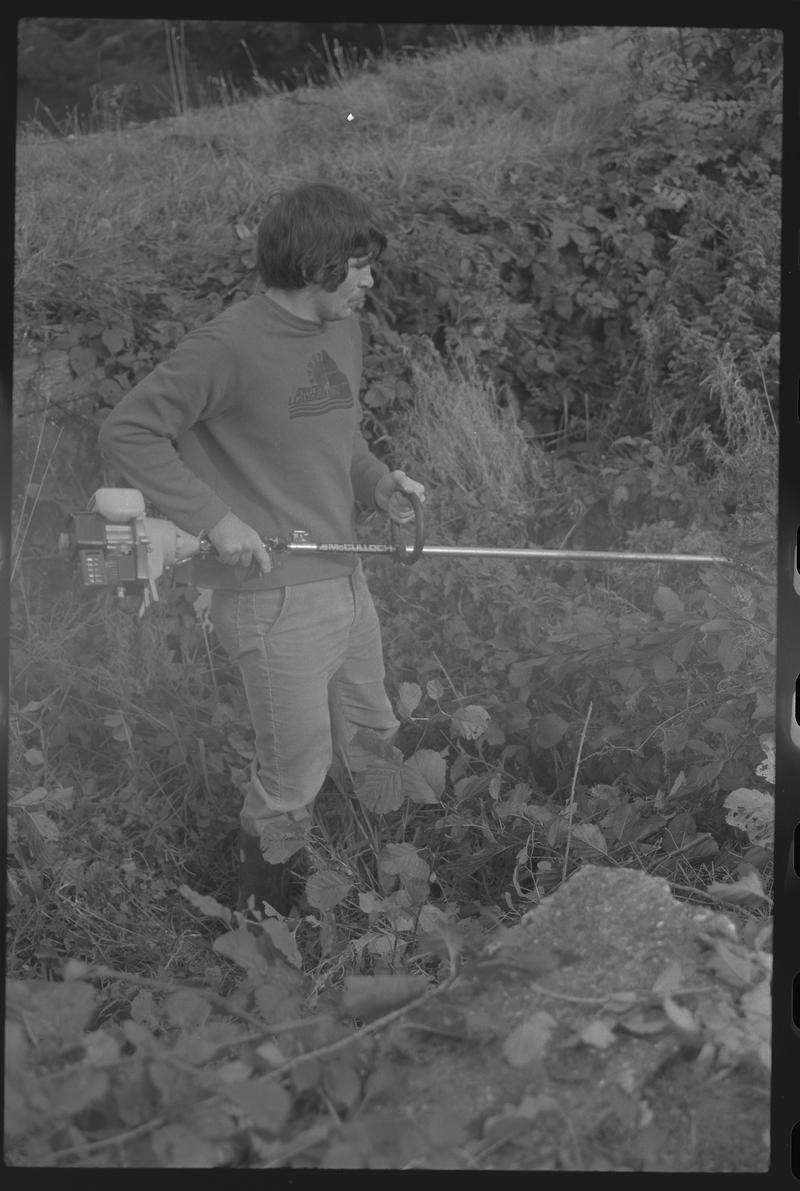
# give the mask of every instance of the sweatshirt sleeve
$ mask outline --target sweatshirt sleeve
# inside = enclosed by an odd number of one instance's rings
[[[191,426],[222,411],[233,388],[234,364],[228,348],[211,333],[202,329],[187,336],[170,356],[127,393],[104,421],[99,434],[100,449],[162,514],[175,521],[179,528],[193,534],[212,528],[230,509],[178,456],[176,443]]]
[[[361,407],[357,400],[358,418],[354,434],[351,469],[351,481],[356,501],[367,510],[375,510],[374,491],[378,480],[390,469],[372,454],[360,429]],[[356,317],[349,321],[353,333],[358,360],[362,360],[363,336],[360,323]]]
[[[359,427],[357,427],[354,435],[351,471],[351,479],[355,498],[365,509],[375,510],[374,490],[378,481],[390,469],[370,451]]]

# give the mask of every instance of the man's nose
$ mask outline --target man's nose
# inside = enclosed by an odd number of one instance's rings
[[[371,288],[374,284],[374,280],[370,266],[366,266],[361,275],[359,283],[362,288]]]

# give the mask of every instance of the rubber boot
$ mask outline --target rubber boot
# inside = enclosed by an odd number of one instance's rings
[[[239,872],[237,908],[243,911],[248,908],[248,898],[253,897],[255,910],[263,913],[263,901],[267,902],[283,916],[288,915],[292,907],[294,881],[288,863],[271,864],[264,860],[258,838],[241,828],[239,839]]]

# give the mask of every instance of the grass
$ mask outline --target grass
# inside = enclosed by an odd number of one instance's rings
[[[427,359],[414,361],[412,368],[414,399],[413,408],[394,432],[393,445],[400,455],[414,460],[418,471],[433,489],[446,490],[453,486],[490,506],[509,510],[529,509],[539,495],[548,464],[544,451],[528,442],[510,410],[500,406],[493,384],[479,373],[473,360],[468,357],[457,364],[452,360],[449,367],[432,352]]]
[[[401,206],[402,191],[477,189],[490,201],[502,186],[503,170],[520,163],[561,162],[565,172],[617,124],[621,110],[624,48],[613,49],[613,32],[600,30],[584,38],[543,46],[524,33],[491,48],[468,46],[404,61],[380,63],[376,73],[357,71],[326,86],[264,96],[241,103],[224,103],[143,127],[56,138],[30,127],[21,132],[17,148],[16,287],[18,309],[31,321],[65,289],[107,290],[123,302],[126,288],[180,267],[189,278],[196,265],[198,242],[227,251],[234,242],[234,222],[255,220],[272,189],[321,174],[367,191],[390,214]]]
[[[703,447],[716,466],[715,482],[721,489],[735,494],[739,504],[751,513],[757,510],[771,510],[777,508],[777,426],[765,384],[761,394],[754,394],[746,387],[729,349],[714,360],[706,381],[707,387],[719,408],[725,431],[727,447],[722,448],[707,431],[703,436]]]

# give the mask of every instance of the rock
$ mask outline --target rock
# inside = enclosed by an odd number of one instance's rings
[[[518,936],[521,949],[545,939],[559,940],[580,956],[579,969],[570,974],[570,983],[585,971],[588,979],[587,991],[595,994],[619,989],[648,987],[674,955],[682,954],[688,960],[694,931],[685,907],[672,897],[668,882],[634,869],[610,869],[587,865],[579,870],[555,894],[525,916]]]

